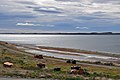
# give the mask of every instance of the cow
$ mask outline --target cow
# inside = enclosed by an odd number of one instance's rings
[[[34,58],[43,59],[43,56],[41,55],[34,55]]]
[[[79,66],[72,66],[71,69],[79,70],[81,67]]]
[[[76,64],[76,60],[67,60],[66,63],[69,63]]]
[[[78,72],[79,75],[84,75],[84,69],[79,69]]]
[[[74,69],[73,68],[70,72],[70,74],[78,74],[78,71]]]
[[[43,63],[39,63],[36,65],[40,68],[45,68],[45,64]]]
[[[71,63],[71,60],[67,60],[66,63]]]
[[[71,72],[69,73],[74,74],[84,75],[84,70],[82,69],[77,70],[75,69],[71,69]]]
[[[52,70],[56,71],[60,71],[62,69],[60,68],[55,68]]]
[[[3,65],[5,67],[12,67],[13,65],[13,63],[9,62],[4,62]]]
[[[72,64],[76,64],[76,60],[74,60],[73,59]]]

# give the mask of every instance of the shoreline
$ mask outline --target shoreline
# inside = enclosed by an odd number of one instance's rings
[[[58,53],[61,52],[72,53],[76,53],[89,54],[102,55],[111,57],[115,57],[120,58],[120,54],[115,54],[111,52],[100,51],[96,51],[84,50],[72,48],[65,48],[59,47],[45,46],[36,45],[22,44],[23,45],[19,44],[15,44],[19,47],[24,47],[28,48],[33,49],[44,51],[51,51],[52,53],[52,50],[58,52]]]
[[[96,52],[84,50],[77,49],[65,48],[54,47],[40,46],[24,45],[15,44],[7,43],[7,45],[10,44],[10,46],[13,45],[18,49],[20,49],[24,51],[29,53],[31,52],[35,54],[40,54],[46,56],[56,57],[56,58],[71,59],[81,61],[85,62],[84,61],[94,62],[98,61],[105,62],[111,62],[115,63],[120,64],[120,55],[118,54],[119,55],[115,54],[111,54],[99,52]],[[6,43],[5,41],[4,43]]]
[[[98,53],[99,52],[94,52],[88,51],[82,50],[82,51],[77,49],[77,52],[76,49],[61,48],[51,47],[41,46],[43,47],[39,46],[35,46],[35,47],[27,45],[26,47],[25,45],[21,47],[26,48],[25,51],[27,52],[31,52],[35,54],[39,54],[47,56],[56,57],[56,58],[71,59],[81,61],[85,61],[94,62],[98,61],[105,62],[111,62],[115,63],[120,64],[120,59],[118,55],[110,55],[112,54],[108,55],[110,54],[105,55],[107,54],[104,55],[104,53],[100,54],[100,52]],[[88,53],[90,52],[90,54]]]
[[[116,57],[120,58],[120,54],[114,54],[109,52],[105,52],[93,51],[84,50],[71,48],[65,48],[55,47],[41,46],[35,46],[41,48],[42,49],[55,50],[61,51],[72,52],[77,53],[90,54],[102,55],[107,56]]]

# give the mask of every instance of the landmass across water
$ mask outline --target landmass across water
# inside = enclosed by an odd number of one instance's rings
[[[1,34],[36,34],[49,35],[120,35],[120,33],[106,32],[100,32],[102,33],[97,32],[85,33],[71,32],[67,32],[53,33],[30,33],[24,32],[26,33],[0,33]]]

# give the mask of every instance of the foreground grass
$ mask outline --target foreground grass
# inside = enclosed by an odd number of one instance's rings
[[[0,76],[10,77],[14,77],[29,78],[47,78],[52,79],[69,80],[82,80],[86,78],[87,77],[92,80],[93,78],[98,77],[105,77],[109,78],[120,79],[120,70],[119,68],[115,69],[117,68],[110,68],[112,69],[107,68],[97,67],[82,65],[77,65],[80,66],[84,69],[88,70],[89,73],[90,71],[90,75],[86,75],[82,76],[80,75],[76,75],[70,74],[70,70],[71,66],[74,66],[78,64],[70,64],[63,62],[57,61],[51,58],[51,59],[47,57],[44,57],[44,59],[37,59],[32,56],[27,56],[23,54],[13,53],[10,52],[6,50],[3,54],[2,50],[4,49],[0,48]],[[12,68],[7,68],[3,67],[3,63],[6,61],[9,61],[15,64],[13,65],[15,66],[10,67]],[[40,62],[44,63],[46,64],[46,68],[42,69],[41,69],[35,65]],[[54,71],[53,68],[56,68],[57,67],[61,68],[61,71]]]

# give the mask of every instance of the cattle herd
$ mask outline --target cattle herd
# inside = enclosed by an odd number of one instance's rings
[[[90,74],[85,70],[83,69],[79,66],[71,66],[70,74],[80,74],[78,75]],[[14,64],[10,62],[4,62],[3,65],[5,67],[11,68]],[[37,64],[36,63],[37,67],[41,68],[45,68],[46,66],[46,64],[45,63],[41,63],[41,62]],[[69,63],[76,64],[76,60],[67,60],[66,63]],[[43,56],[41,55],[34,55],[34,58],[43,59]],[[55,71],[61,71],[61,68],[57,67],[52,69]]]

